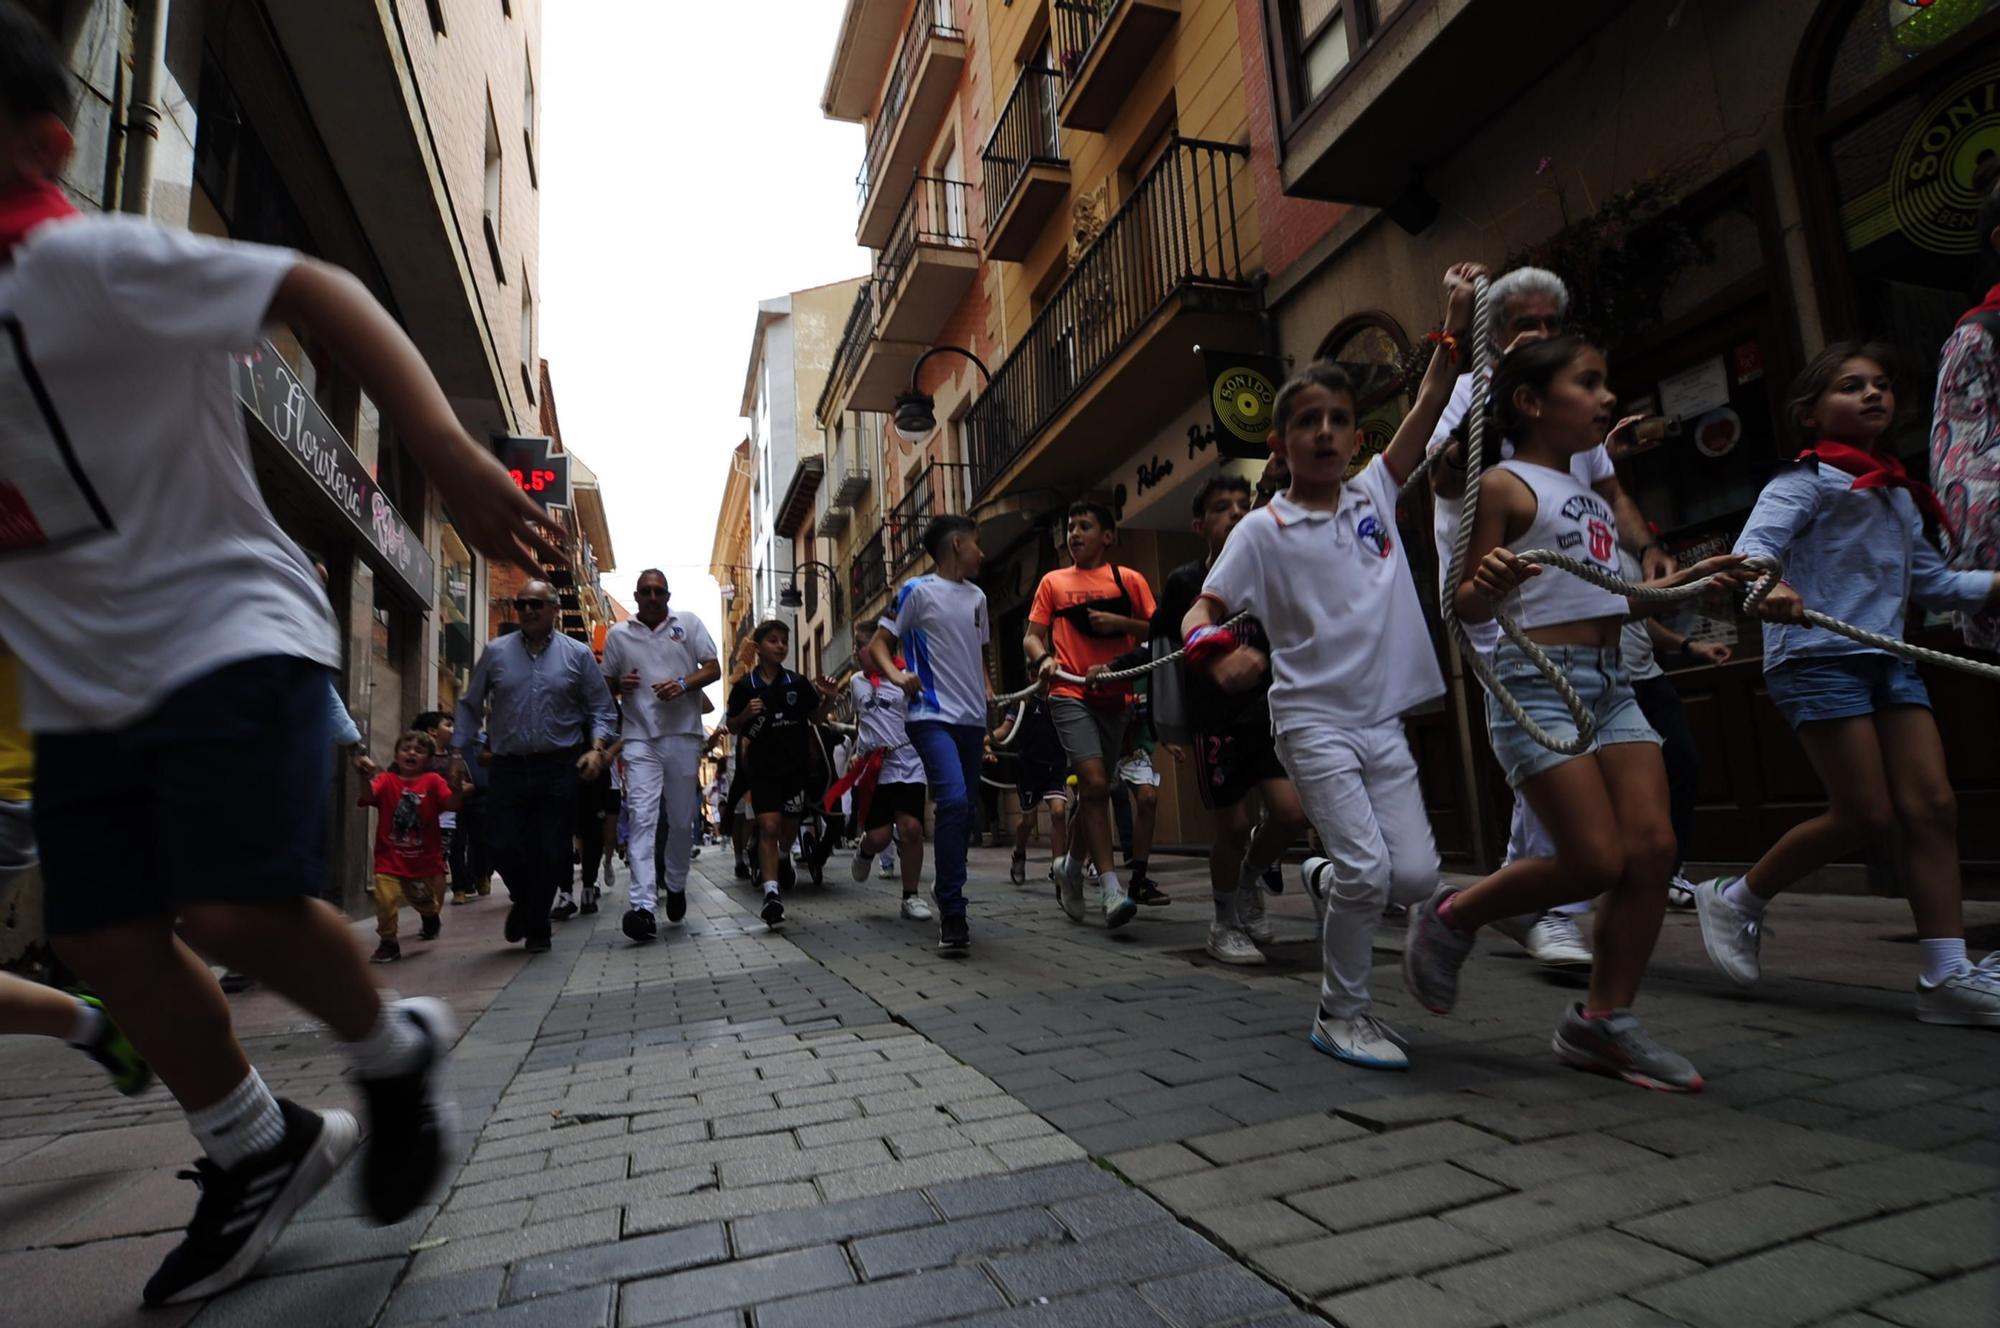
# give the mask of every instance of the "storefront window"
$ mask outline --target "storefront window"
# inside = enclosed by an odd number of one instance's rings
[[[1412,379],[1405,363],[1409,343],[1399,325],[1385,315],[1369,313],[1350,318],[1335,328],[1322,344],[1317,358],[1336,361],[1355,383],[1362,439],[1348,473],[1358,473],[1368,460],[1385,449],[1408,409]]]
[[[2000,0],[1864,0],[1836,48],[1827,80],[1827,103],[1832,106],[1864,90],[1909,61],[1939,49],[1960,35],[1971,22],[2000,7]]]
[[[474,560],[449,522],[442,525],[438,571],[438,624],[439,708],[453,708],[467,683],[474,658],[474,627],[471,620]]]

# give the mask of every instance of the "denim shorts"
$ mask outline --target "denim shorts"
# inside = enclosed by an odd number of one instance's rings
[[[1931,706],[1929,695],[1914,663],[1902,657],[1873,651],[1790,659],[1766,671],[1765,680],[1771,700],[1794,730],[1806,723],[1864,716],[1894,705]]]
[[[1543,646],[1543,651],[1572,684],[1596,723],[1592,739],[1581,756],[1602,747],[1630,743],[1661,744],[1637,703],[1618,647]],[[1490,658],[1498,679],[1547,734],[1563,742],[1573,739],[1578,731],[1567,706],[1554,688],[1519,649],[1504,639]],[[1491,746],[1511,788],[1518,789],[1531,779],[1573,758],[1542,747],[1489,693],[1487,711]]]

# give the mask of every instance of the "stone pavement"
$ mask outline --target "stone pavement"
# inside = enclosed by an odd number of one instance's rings
[[[9,1322],[191,1324],[867,1326],[945,1323],[1014,1328],[1348,1325],[1982,1325],[2000,1317],[2000,1034],[1921,1027],[1908,1018],[1908,915],[1887,900],[1802,898],[1778,905],[1765,986],[1745,997],[1709,977],[1691,919],[1671,918],[1642,1011],[1711,1081],[1694,1099],[1650,1094],[1555,1066],[1546,1041],[1565,992],[1495,940],[1468,967],[1461,1016],[1440,1020],[1414,1008],[1394,972],[1396,933],[1380,937],[1379,1008],[1412,1042],[1409,1075],[1352,1071],[1307,1047],[1319,949],[1297,887],[1278,901],[1276,963],[1264,971],[1218,968],[1200,954],[1207,906],[1195,863],[1155,871],[1178,902],[1113,935],[1063,920],[1043,883],[1007,886],[1003,853],[976,853],[971,959],[938,958],[932,928],[895,917],[893,886],[875,880],[799,890],[774,936],[714,849],[700,858],[687,930],[644,949],[617,934],[618,906],[560,928],[554,953],[532,963],[498,947],[496,903],[448,911],[445,941],[387,974],[407,990],[447,993],[468,1022],[455,1067],[469,1138],[449,1192],[395,1229],[365,1226],[348,1183],[335,1183],[291,1230],[257,1279],[206,1306],[137,1314],[137,1289],[192,1206],[192,1187],[171,1177],[193,1147],[163,1094],[127,1104],[72,1052],[24,1039],[0,1045],[0,1271]],[[237,1000],[255,1057],[279,1090],[316,1103],[345,1099],[338,1052],[264,995]],[[2000,907],[1973,905],[1970,919],[1990,934]]]

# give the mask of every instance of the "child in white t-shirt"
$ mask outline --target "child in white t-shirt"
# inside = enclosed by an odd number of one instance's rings
[[[1386,903],[1419,900],[1437,884],[1438,858],[1401,716],[1443,694],[1443,684],[1396,522],[1396,500],[1451,392],[1454,355],[1438,354],[1426,374],[1416,402],[1383,453],[1344,479],[1361,439],[1355,390],[1343,370],[1325,361],[1307,367],[1277,394],[1270,446],[1289,463],[1289,488],[1239,522],[1208,573],[1200,598],[1183,623],[1193,665],[1209,668],[1224,689],[1255,681],[1266,661],[1217,625],[1247,608],[1271,641],[1269,702],[1278,753],[1335,865],[1326,890],[1321,1001],[1310,1039],[1315,1048],[1350,1064],[1377,1069],[1407,1069],[1401,1037],[1371,1013],[1368,986],[1373,935]],[[1445,274],[1447,346],[1469,325],[1477,265],[1461,264]]]

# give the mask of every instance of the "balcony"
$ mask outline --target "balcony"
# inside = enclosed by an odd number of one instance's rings
[[[884,304],[877,335],[888,340],[930,343],[944,326],[976,276],[980,256],[971,234],[970,187],[962,182],[920,176],[913,181],[877,268]]]
[[[1030,487],[1075,488],[1097,483],[1122,455],[1105,451],[1106,441],[1148,438],[1200,393],[1201,377],[1191,346],[1258,346],[1257,294],[1244,273],[1239,218],[1252,202],[1247,148],[1177,138],[1079,259],[967,413],[964,424],[975,492],[981,502]]]
[[[1424,170],[1454,157],[1468,141],[1467,127],[1489,123],[1627,7],[1628,0],[1564,6],[1557,22],[1524,21],[1522,5],[1505,0],[1437,0],[1427,5],[1386,5],[1383,0],[1349,0],[1317,30],[1302,37],[1292,19],[1271,32],[1273,100],[1284,150],[1280,153],[1283,190],[1287,195],[1388,208],[1409,197],[1425,202],[1418,188]],[[1439,90],[1449,89],[1449,112],[1440,114]]]
[[[849,579],[853,608],[857,617],[864,619],[886,598],[889,574],[885,558],[885,530],[879,528],[855,551],[849,570]]]
[[[917,475],[910,488],[885,516],[884,528],[888,535],[888,557],[892,574],[899,577],[923,554],[923,535],[934,516],[962,513],[967,506],[969,468],[963,464],[933,462]]]
[[[987,227],[986,256],[994,261],[1022,261],[1070,188],[1070,166],[1061,153],[1056,110],[1061,93],[1061,73],[1056,69],[1024,67],[982,154]]]
[[[856,243],[879,250],[886,245],[901,197],[884,186],[915,177],[949,106],[965,61],[965,34],[954,25],[951,0],[919,0],[900,47],[874,121],[870,124],[863,166],[857,178],[860,213]]]
[[[779,504],[774,528],[779,535],[789,539],[795,537],[814,513],[816,495],[825,471],[824,459],[818,455],[805,455],[799,457]]]
[[[883,418],[874,413],[856,412],[853,416],[853,429],[837,455],[833,482],[836,500],[852,509],[868,494],[872,482],[871,465],[879,450]]]
[[[1054,52],[1067,81],[1060,109],[1061,124],[1068,129],[1101,132],[1109,126],[1132,88],[1179,19],[1181,0],[1054,0]]]

